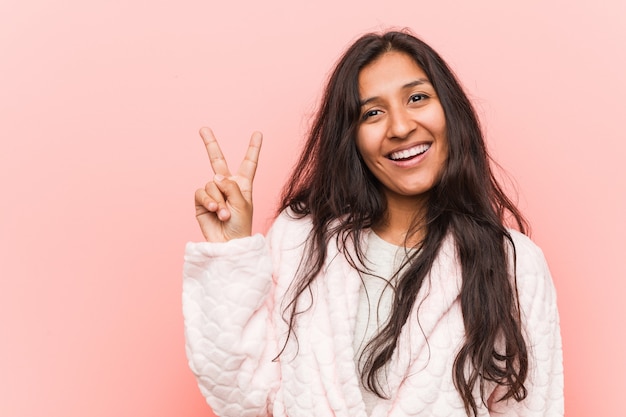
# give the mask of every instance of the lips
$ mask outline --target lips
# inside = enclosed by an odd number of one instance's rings
[[[396,161],[408,160],[427,151],[431,147],[431,143],[425,144],[420,144],[404,150],[393,152],[387,156],[387,158]]]

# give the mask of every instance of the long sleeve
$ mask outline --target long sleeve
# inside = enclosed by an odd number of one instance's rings
[[[186,251],[184,273],[183,307],[189,364],[207,401],[217,415],[223,417],[283,417],[300,415],[341,416],[365,415],[365,408],[359,388],[359,377],[354,361],[353,339],[355,318],[361,281],[358,273],[334,244],[329,244],[327,260],[310,291],[303,294],[302,309],[292,338],[288,338],[288,326],[283,317],[285,304],[307,248],[306,241],[311,227],[309,219],[290,216],[287,212],[276,219],[267,237],[260,235],[219,244],[209,243],[188,244]],[[393,417],[424,415],[464,415],[462,402],[451,379],[453,362],[464,331],[458,298],[460,270],[454,256],[453,242],[448,242],[433,268],[426,298],[415,307],[423,312],[418,323],[407,323],[400,344],[411,348],[398,350],[398,357],[389,364],[388,384],[393,397],[373,409],[375,415]],[[529,352],[529,375],[525,383],[529,396],[523,401],[497,402],[499,387],[489,399],[491,411],[480,405],[479,416],[536,417],[563,417],[563,378],[561,341],[555,289],[541,250],[522,234],[513,234],[517,257],[516,273],[523,328]],[[284,347],[280,360],[272,361]]]
[[[271,315],[273,286],[272,273],[272,263],[266,239],[259,234],[248,238],[238,239],[225,243],[189,243],[186,248],[183,284],[183,312],[185,325],[186,349],[190,367],[197,379],[201,391],[217,416],[271,416],[271,404],[279,379],[278,363],[272,361],[277,353]]]
[[[517,237],[516,246],[518,255],[517,268],[517,281],[524,333],[528,347],[529,359],[529,374],[525,385],[528,391],[528,397],[520,403],[511,399],[504,403],[495,401],[492,405],[492,416],[562,417],[564,413],[562,346],[555,288],[546,262],[541,250],[526,238]],[[496,390],[494,397],[500,393]]]

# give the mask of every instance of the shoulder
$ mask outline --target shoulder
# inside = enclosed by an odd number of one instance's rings
[[[543,273],[547,267],[547,263],[541,248],[528,237],[516,230],[509,230],[509,231],[515,251],[516,271],[518,275],[529,274]]]
[[[282,248],[299,247],[305,243],[312,229],[312,222],[310,216],[305,216],[299,215],[288,209],[281,212],[274,221],[267,235],[270,246],[274,248]]]
[[[554,285],[548,265],[542,250],[527,236],[515,230],[509,230],[515,250],[513,260],[515,267],[515,276],[520,302],[522,307],[544,303],[551,304],[555,304],[556,300],[556,293]]]
[[[291,209],[287,208],[279,213],[274,222],[272,226],[271,230],[298,229],[307,229],[307,230],[311,228],[311,216],[307,215],[302,215],[295,213]]]

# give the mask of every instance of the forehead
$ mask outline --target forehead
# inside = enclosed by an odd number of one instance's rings
[[[423,80],[426,84],[431,82],[422,68],[417,64],[413,58],[404,52],[391,51],[385,53],[375,60],[361,69],[358,79],[359,91],[362,96],[376,93],[379,90],[384,90],[400,88],[417,80]]]

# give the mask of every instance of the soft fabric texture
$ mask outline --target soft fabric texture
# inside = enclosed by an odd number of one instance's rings
[[[361,279],[331,240],[325,265],[309,291],[303,294],[299,302],[302,313],[298,316],[295,333],[285,343],[288,326],[283,316],[284,300],[291,300],[287,292],[301,262],[310,226],[308,219],[294,219],[284,213],[278,217],[267,236],[257,235],[224,243],[189,243],[186,248],[183,289],[183,310],[185,321],[186,347],[190,367],[196,376],[201,391],[216,414],[225,417],[269,416],[280,417],[367,417],[361,392],[353,345]],[[452,365],[464,336],[459,299],[461,273],[453,241],[448,238],[443,244],[437,259],[416,300],[414,310],[404,327],[394,357],[388,365],[387,382],[390,398],[379,402],[372,410],[371,417],[428,416],[465,416],[463,403],[452,382]],[[517,253],[517,280],[524,331],[530,354],[530,372],[526,384],[529,396],[523,401],[493,402],[491,414],[480,401],[479,416],[563,416],[562,351],[555,291],[546,262],[540,249],[522,234],[511,231]],[[493,383],[487,386],[495,399],[501,392]]]

